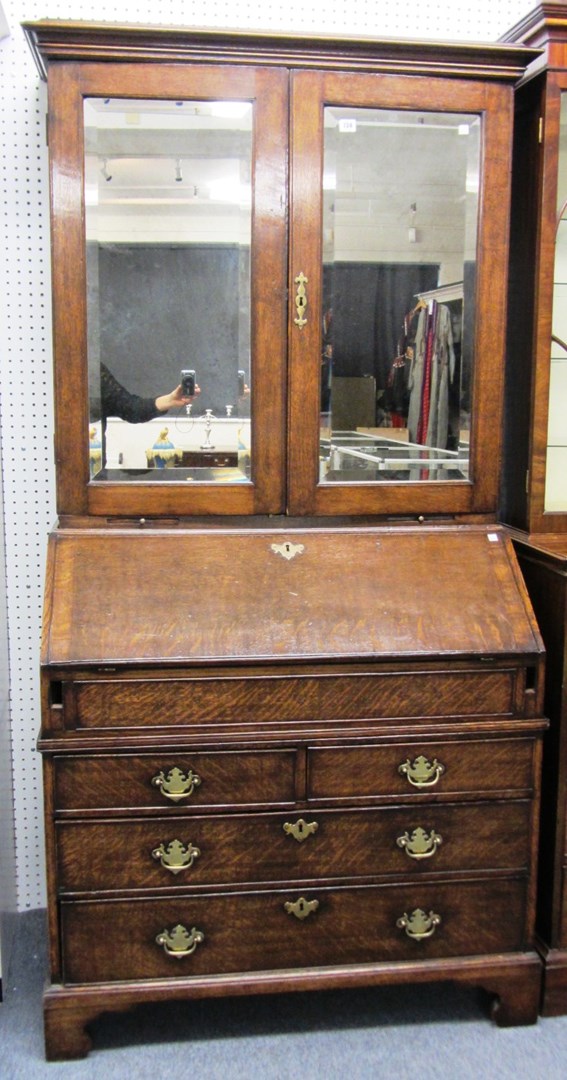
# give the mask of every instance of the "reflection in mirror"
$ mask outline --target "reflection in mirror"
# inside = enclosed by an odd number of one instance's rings
[[[469,479],[473,325],[480,157],[480,117],[471,115],[326,106],[324,129],[324,234],[320,482]]]
[[[556,241],[549,398],[545,499],[544,508],[546,512],[567,512],[567,487],[565,480],[567,473],[567,92],[562,92],[561,98]]]
[[[88,98],[84,104],[85,144],[85,192],[90,443],[90,476],[95,480],[186,480],[210,482],[246,482],[250,477],[250,275],[252,104],[245,101],[173,101]]]

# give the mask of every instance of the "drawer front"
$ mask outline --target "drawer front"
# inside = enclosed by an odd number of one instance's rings
[[[295,802],[296,753],[292,750],[194,753],[165,751],[158,755],[119,755],[63,756],[55,758],[55,806],[60,810],[120,809],[169,806],[171,812],[206,806],[285,804]]]
[[[308,787],[310,800],[350,799],[386,796],[425,798],[432,795],[531,791],[534,783],[534,741],[526,738],[451,742],[375,745],[362,745],[346,747],[311,748],[309,754],[309,770]]]
[[[234,677],[78,682],[67,687],[65,698],[66,727],[115,729],[216,724],[231,725],[295,722],[321,722],[331,719],[347,720],[388,717],[407,719],[480,715],[507,716],[514,713],[515,669],[494,671],[424,672],[293,676],[267,675],[243,678]]]
[[[136,889],[184,889],[188,886],[282,881],[431,874],[450,870],[524,870],[528,867],[531,805],[528,801],[499,803],[452,806],[440,804],[422,808],[383,808],[375,811],[321,812],[310,815],[255,814],[223,816],[211,815],[181,819],[155,818],[149,821],[59,822],[57,826],[58,887],[65,892]]]
[[[452,956],[492,954],[523,948],[525,887],[522,881],[500,879],[453,884],[417,882],[404,885],[234,893],[164,899],[61,903],[64,982],[71,983],[114,980],[180,978],[210,974],[391,961],[415,961]]]

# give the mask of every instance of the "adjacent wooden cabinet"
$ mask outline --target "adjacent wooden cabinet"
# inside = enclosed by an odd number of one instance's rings
[[[514,527],[514,541],[548,652],[545,708],[552,724],[546,739],[542,825],[542,855],[538,901],[538,927],[545,964],[543,1012],[547,1014],[567,1013],[567,710],[566,591],[567,567],[567,217],[567,4],[546,2],[539,5],[505,36],[508,41],[528,43],[543,50],[542,56],[531,65],[517,91],[511,242],[510,313],[508,333],[507,430],[503,494],[503,519]]]
[[[157,1000],[447,979],[490,991],[499,1024],[533,1023],[538,1015],[542,969],[534,934],[545,652],[511,543],[496,521],[502,432],[509,187],[514,85],[536,52],[519,45],[443,45],[42,22],[24,27],[49,88],[59,525],[50,536],[42,649],[42,697],[51,981],[44,997],[47,1057],[76,1057],[89,1051],[88,1025],[101,1013]],[[187,401],[175,386],[183,369],[201,390]],[[336,417],[354,417],[346,431]]]

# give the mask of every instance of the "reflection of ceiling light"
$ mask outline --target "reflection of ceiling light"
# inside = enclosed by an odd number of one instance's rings
[[[457,129],[460,136],[466,136],[470,133],[469,132],[470,129],[468,124],[459,124]]]
[[[210,114],[215,117],[239,120],[245,117],[251,108],[250,102],[228,101],[211,102],[210,109]]]
[[[251,189],[250,185],[235,182],[229,179],[221,179],[212,181],[207,185],[210,199],[214,201],[240,205],[245,203],[250,205],[251,201]]]
[[[332,172],[324,172],[323,177],[323,191],[329,191],[336,190],[337,182],[336,173]]]

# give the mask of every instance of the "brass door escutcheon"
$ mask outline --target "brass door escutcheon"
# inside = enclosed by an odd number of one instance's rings
[[[293,824],[289,822],[285,822],[283,826],[283,830],[286,834],[291,836],[297,841],[301,843],[316,832],[318,828],[318,823],[314,821],[307,823],[302,817]]]
[[[160,861],[161,865],[175,875],[181,871],[192,866],[196,858],[200,856],[200,849],[189,842],[186,846],[178,839],[173,839],[167,846],[162,843],[151,852],[153,858]]]
[[[166,775],[161,770],[158,775],[154,776],[151,781],[152,785],[159,788],[162,794],[171,801],[177,802],[192,795],[194,791],[201,783],[201,778],[190,769],[187,774],[177,767],[173,767]]]
[[[399,929],[404,929],[407,936],[417,941],[431,937],[434,933],[437,927],[441,922],[441,917],[431,910],[428,915],[421,909],[415,909],[409,917],[406,912],[397,920],[396,925]]]
[[[439,762],[435,757],[431,763],[422,755],[415,758],[414,763],[410,763],[409,758],[399,766],[398,770],[401,775],[405,775],[410,784],[418,788],[431,787],[436,785],[442,775],[445,771],[445,766]]]
[[[203,932],[194,927],[189,932],[183,925],[179,924],[172,929],[172,931],[164,930],[156,936],[155,942],[162,947],[167,956],[180,959],[193,954],[198,945],[204,941],[204,936]]]
[[[421,827],[417,827],[412,831],[411,837],[407,831],[398,837],[396,841],[397,845],[411,858],[417,860],[428,858],[434,855],[438,847],[442,842],[442,837],[432,829],[429,834]]]
[[[301,330],[308,320],[304,317],[307,305],[307,296],[305,286],[308,282],[308,278],[301,272],[294,280],[297,287],[295,303],[297,313],[294,322]]]
[[[308,901],[305,897],[301,897],[295,902],[288,901],[284,903],[284,910],[290,915],[294,915],[298,920],[303,920],[318,909],[320,902],[316,899]]]

